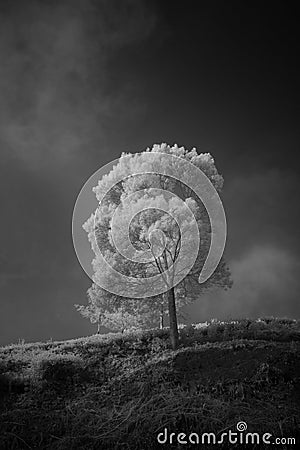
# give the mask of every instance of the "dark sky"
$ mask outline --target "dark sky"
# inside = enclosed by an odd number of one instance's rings
[[[75,311],[73,303],[86,303],[86,290],[92,284],[79,265],[72,245],[71,222],[74,204],[81,187],[93,172],[125,151],[138,152],[155,143],[166,142],[213,153],[219,172],[224,176],[225,183],[222,197],[228,220],[228,238],[225,255],[235,284],[230,292],[207,295],[191,308],[193,321],[214,317],[221,318],[269,315],[300,317],[299,242],[299,78],[299,15],[292,2],[152,1],[136,0],[0,1],[0,150],[1,154],[0,345],[23,339],[27,341],[66,339],[91,334],[95,328]]]

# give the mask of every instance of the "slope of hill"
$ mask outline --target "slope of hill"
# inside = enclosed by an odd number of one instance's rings
[[[249,433],[257,433],[260,439],[249,435],[247,448],[269,448],[262,440],[262,435],[269,432],[271,442],[279,438],[276,448],[296,448],[289,438],[300,439],[300,321],[286,319],[264,319],[259,321],[245,320],[225,323],[214,321],[203,326],[189,326],[180,330],[180,347],[175,351],[170,350],[167,330],[152,330],[134,333],[93,336],[69,341],[11,345],[0,348],[0,449],[125,449],[188,448],[245,448],[245,442],[240,442]],[[237,443],[227,441],[233,438],[238,423]]]

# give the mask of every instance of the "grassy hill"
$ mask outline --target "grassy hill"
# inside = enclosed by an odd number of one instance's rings
[[[205,443],[201,445],[202,433],[214,432],[219,440],[223,432],[236,432],[236,424],[242,421],[247,423],[247,432],[270,433],[273,438],[300,438],[300,321],[268,318],[257,321],[245,320],[224,323],[215,321],[209,323],[185,327],[180,330],[180,347],[175,352],[170,349],[167,330],[152,330],[141,332],[92,336],[68,341],[11,345],[0,348],[0,449],[131,449],[148,450],[160,448],[269,448],[266,444],[234,445],[225,440],[215,446]],[[200,444],[178,444],[178,432],[187,434],[196,433],[200,436]],[[156,436],[167,428],[168,443],[159,444]],[[283,440],[276,448],[296,448]],[[171,438],[171,445],[169,436],[173,432],[177,434]]]

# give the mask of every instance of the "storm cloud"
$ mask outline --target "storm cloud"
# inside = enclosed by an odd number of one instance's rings
[[[0,188],[1,219],[0,278],[0,344],[23,338],[27,340],[64,339],[91,333],[94,328],[74,310],[73,303],[86,303],[86,291],[91,283],[79,265],[73,247],[71,231],[72,211],[79,191],[91,174],[123,153],[141,151],[155,143],[165,142],[212,153],[218,169],[225,181],[222,197],[227,218],[228,234],[225,257],[231,270],[234,286],[227,292],[211,292],[192,306],[193,317],[203,320],[213,317],[279,315],[299,317],[299,202],[299,69],[295,55],[299,54],[299,26],[292,6],[273,5],[272,10],[241,4],[233,5],[196,2],[167,2],[139,0],[64,0],[60,2],[49,0],[6,0],[0,4],[0,143],[1,165]]]
[[[32,171],[45,170],[74,170],[95,152],[95,146],[106,152],[105,127],[108,121],[113,120],[117,114],[124,116],[126,102],[131,102],[130,111],[126,110],[126,116],[136,114],[137,103],[134,98],[134,86],[128,83],[114,89],[110,82],[109,64],[115,52],[144,39],[152,32],[156,22],[155,14],[146,5],[143,1],[127,0],[123,2],[109,1],[67,1],[59,2],[31,0],[27,2],[14,1],[7,2],[0,12],[0,87],[1,101],[0,108],[2,151],[17,159],[27,168]],[[56,176],[64,175],[56,172]]]
[[[190,307],[190,316],[200,321],[208,320],[212,318],[223,319],[254,318],[270,316],[281,317],[299,317],[299,298],[300,282],[298,276],[300,267],[299,260],[282,248],[267,246],[255,246],[238,258],[229,262],[229,264],[234,282],[233,287],[227,291],[215,291],[205,295]]]

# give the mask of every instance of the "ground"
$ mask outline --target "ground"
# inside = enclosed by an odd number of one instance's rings
[[[270,433],[272,442],[278,437],[283,441],[275,447],[284,449],[297,447],[288,443],[287,438],[300,439],[300,321],[270,318],[261,320],[244,320],[224,323],[213,321],[209,324],[185,327],[180,330],[180,347],[175,351],[171,350],[167,330],[151,330],[140,332],[91,336],[70,341],[12,345],[0,348],[0,449],[116,449],[149,450],[159,448],[245,448],[245,444],[234,444],[225,439],[214,446],[206,441],[201,445],[202,433],[214,433],[219,441],[223,432],[236,432],[237,422],[246,422],[247,430],[242,433]],[[198,433],[200,444],[178,444],[178,435],[181,431],[188,440],[191,433]],[[249,444],[247,448],[269,448],[261,442]],[[158,433],[165,433],[161,437],[166,443],[158,443]],[[169,434],[175,433],[170,441]]]

